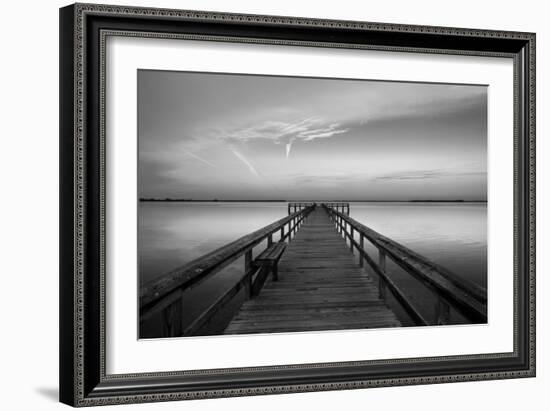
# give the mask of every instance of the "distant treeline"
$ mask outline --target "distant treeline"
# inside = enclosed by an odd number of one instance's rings
[[[461,199],[451,200],[289,200],[275,199],[263,200],[241,199],[237,200],[217,199],[189,199],[167,198],[140,198],[139,201],[144,202],[315,202],[319,203],[326,202],[400,202],[411,202],[434,203],[460,203],[465,202],[484,203],[488,200],[465,200]]]
[[[140,201],[145,202],[154,202],[158,201],[165,202],[287,202],[287,200],[251,200],[247,199],[237,200],[215,199],[182,199],[166,198],[162,199],[154,198],[140,198]]]
[[[410,200],[407,202],[426,202],[431,203],[429,202],[444,203],[459,203],[463,202],[474,203],[485,203],[488,201],[486,200],[464,200],[461,199],[457,200]]]

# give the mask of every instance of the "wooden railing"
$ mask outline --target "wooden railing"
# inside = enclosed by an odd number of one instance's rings
[[[288,205],[288,214],[290,215],[294,213],[315,205],[315,203],[311,202],[289,202]]]
[[[332,209],[347,214],[345,215],[349,215],[350,211],[350,206],[348,202],[324,202],[323,205]]]
[[[380,297],[386,299],[386,289],[390,292],[416,325],[445,324],[450,323],[450,307],[454,309],[471,322],[476,323],[485,323],[487,319],[487,295],[486,290],[478,285],[459,277],[455,274],[400,244],[380,234],[332,207],[329,202],[322,205],[329,214],[340,233],[350,241],[350,249],[358,251],[360,265],[363,266],[365,261],[379,279],[379,289]],[[436,297],[436,303],[435,318],[429,319],[414,305],[406,295],[388,275],[386,269],[386,257],[388,257],[433,292]],[[364,242],[365,238],[378,249],[378,263],[365,251]],[[359,241],[354,237],[357,231]]]
[[[253,264],[253,248],[267,239],[267,248],[273,244],[273,234],[280,232],[279,241],[289,241],[294,236],[308,214],[314,209],[315,205],[311,205],[224,246],[164,275],[140,288],[140,326],[144,325],[153,318],[157,321],[160,314],[161,328],[161,337],[172,337],[198,334],[226,304],[230,302],[242,288],[245,288],[247,297],[253,297],[251,290],[261,288],[261,284],[254,284],[254,276],[259,269]],[[244,265],[243,274],[235,284],[220,296],[189,324],[184,321],[183,310],[183,301],[185,292],[193,288],[214,275],[244,255]]]

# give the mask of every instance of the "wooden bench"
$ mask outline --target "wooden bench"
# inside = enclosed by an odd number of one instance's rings
[[[271,245],[258,256],[254,261],[254,266],[260,269],[253,284],[251,292],[252,296],[258,295],[262,286],[266,279],[270,271],[272,274],[273,281],[278,281],[278,263],[285,249],[287,244],[283,242],[278,242]]]

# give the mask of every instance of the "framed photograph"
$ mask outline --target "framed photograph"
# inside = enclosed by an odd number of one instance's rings
[[[82,4],[60,9],[60,174],[61,200],[60,335],[60,400],[66,404],[81,406],[528,377],[535,376],[535,34],[529,33]]]

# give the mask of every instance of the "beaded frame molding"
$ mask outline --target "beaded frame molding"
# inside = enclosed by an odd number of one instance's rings
[[[60,244],[60,401],[75,406],[85,406],[327,390],[528,377],[535,376],[535,34],[531,33],[314,19],[86,4],[75,4],[60,9],[60,207],[61,211]],[[514,63],[514,219],[514,274],[514,350],[508,353],[346,362],[205,370],[185,370],[168,372],[110,375],[105,372],[105,113],[105,49],[107,36],[127,36],[304,46],[498,57],[510,57]]]

